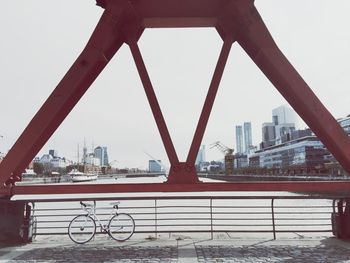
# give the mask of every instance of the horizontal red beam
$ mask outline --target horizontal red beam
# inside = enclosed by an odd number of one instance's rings
[[[143,21],[143,25],[147,28],[171,28],[202,27],[214,27],[218,24],[218,19],[215,17],[198,17],[182,18],[184,17],[178,18],[167,18],[158,17],[156,18],[144,18]]]
[[[232,10],[232,2],[234,3],[234,7],[238,5],[243,6],[252,6],[255,0],[239,0],[242,2],[237,4],[237,0],[224,1],[212,0],[138,0],[136,1],[129,1],[130,5],[134,11],[134,13],[142,19],[142,23],[145,28],[171,28],[194,27],[217,27],[219,19],[226,15],[228,10]],[[106,10],[110,8],[109,6],[117,5],[121,3],[114,0],[98,0],[97,2]]]
[[[142,192],[202,192],[207,191],[211,192],[216,191],[278,191],[301,192],[345,192],[350,190],[350,181],[317,181],[313,182],[297,181],[292,182],[246,182],[224,183],[202,183],[180,184],[162,183],[140,184],[67,184],[45,185],[24,185],[14,186],[11,191],[11,195],[42,194],[68,194],[103,193]]]

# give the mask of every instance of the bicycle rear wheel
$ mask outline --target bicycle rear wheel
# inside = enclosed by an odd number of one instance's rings
[[[96,224],[94,220],[91,216],[85,215],[80,215],[76,217],[70,222],[68,229],[68,232],[70,239],[76,243],[81,244],[83,244],[91,240],[95,234],[96,230]]]
[[[122,213],[118,214],[117,214],[111,218],[111,219],[108,226],[109,235],[114,239],[118,241],[124,241],[128,239],[133,235],[135,228],[135,224],[134,220],[129,214]]]

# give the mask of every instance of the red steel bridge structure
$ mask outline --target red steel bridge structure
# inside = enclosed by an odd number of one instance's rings
[[[0,195],[5,198],[18,194],[45,194],[137,192],[182,192],[205,191],[292,191],[296,192],[315,191],[345,191],[350,189],[350,182],[343,181],[331,182],[262,182],[205,183],[198,180],[194,164],[206,127],[231,47],[234,42],[238,43],[335,157],[348,173],[350,173],[350,139],[347,135],[279,49],[268,30],[254,4],[254,0],[97,0],[97,5],[105,10],[85,48],[61,81],[30,122],[0,165]],[[21,180],[21,173],[52,135],[98,76],[124,43],[129,46],[139,74],[170,163],[171,167],[168,179],[165,183],[138,184],[38,185],[16,185],[16,181]],[[180,161],[176,152],[138,45],[138,40],[146,28],[183,28],[186,27],[215,27],[223,42],[222,47],[186,161]]]

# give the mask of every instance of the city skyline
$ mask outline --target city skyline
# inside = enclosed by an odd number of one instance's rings
[[[0,115],[0,152],[7,152],[82,50],[102,12],[92,1],[72,1],[63,0],[58,2],[13,0],[2,3],[0,30],[4,39],[0,44],[1,68],[0,87],[0,104],[2,111]],[[168,165],[168,160],[128,48],[125,44],[115,57],[43,148],[37,155],[56,149],[72,160],[76,154],[76,145],[86,139],[108,146],[110,160],[118,160],[118,164],[130,167],[147,166],[148,156],[143,153],[143,149]],[[336,2],[320,0],[316,6],[312,1],[304,2],[302,7],[294,1],[263,0],[255,3],[277,44],[335,118],[344,117],[349,114],[349,98],[346,86],[349,82],[347,61],[350,56],[350,33],[345,26],[350,23],[347,13],[350,3],[344,0]],[[162,109],[180,159],[185,160],[222,42],[214,29],[149,30],[140,38],[140,46]],[[232,49],[202,144],[209,145],[217,140],[230,147],[234,146],[232,125],[248,120],[252,122],[253,144],[257,145],[261,140],[261,124],[270,120],[271,109],[287,103],[236,43]],[[223,157],[216,150],[206,150],[207,159],[214,161]],[[331,19],[325,19],[330,13],[337,14]],[[325,34],[330,36],[324,41]]]

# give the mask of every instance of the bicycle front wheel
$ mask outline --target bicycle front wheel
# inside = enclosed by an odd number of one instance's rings
[[[80,215],[76,217],[70,222],[68,229],[68,233],[70,238],[73,242],[80,244],[83,244],[91,240],[95,234],[96,230],[96,224],[93,218],[87,215]]]
[[[133,235],[135,228],[135,224],[134,220],[129,214],[121,213],[117,214],[111,218],[111,219],[108,226],[109,231],[109,235],[114,239],[118,241],[124,241],[128,239]]]

